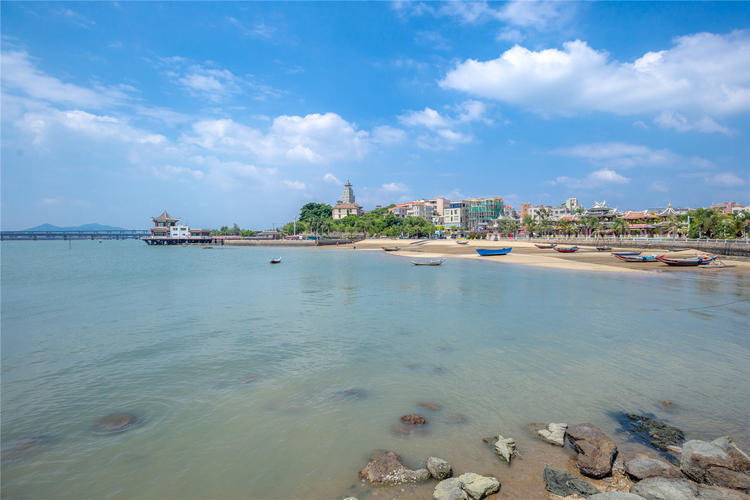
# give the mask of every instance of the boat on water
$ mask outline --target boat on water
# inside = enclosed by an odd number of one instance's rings
[[[558,244],[552,243],[546,244],[542,244],[536,243],[535,246],[540,249],[552,249],[556,247],[557,245]]]
[[[576,246],[572,246],[574,247],[559,248],[561,247],[555,247],[554,250],[561,253],[573,253],[579,250],[580,249]]]
[[[270,258],[270,263],[273,264],[277,264],[281,263],[281,258],[272,258],[271,260]]]
[[[627,252],[612,252],[612,255],[617,256],[637,256],[641,254],[641,252],[639,251],[631,251]]]
[[[412,265],[419,266],[440,266],[447,260],[444,258],[440,259],[423,261],[410,261]]]
[[[693,257],[681,258],[670,258],[663,255],[655,257],[658,261],[666,264],[672,266],[698,266],[704,264],[708,264],[714,260],[719,256],[702,255]]]
[[[492,249],[476,249],[477,253],[481,256],[505,255],[511,252],[512,247],[506,247],[508,248]]]
[[[382,247],[383,250],[387,252],[393,252],[398,251],[401,249],[398,247]]]
[[[649,255],[645,256],[635,255],[622,255],[614,254],[615,257],[625,262],[658,262],[656,255]]]

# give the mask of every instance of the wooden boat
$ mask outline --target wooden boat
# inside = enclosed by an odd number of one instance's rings
[[[447,260],[444,258],[441,259],[425,261],[419,262],[421,261],[411,261],[411,265],[412,264],[416,266],[440,266]]]
[[[657,262],[657,256],[655,255],[642,256],[638,255],[633,256],[629,255],[619,255],[615,254],[614,256],[620,260],[627,262]]]
[[[579,250],[580,249],[576,246],[572,246],[574,247],[569,247],[565,248],[555,247],[554,250],[561,253],[573,253]]]
[[[272,258],[271,260],[270,258],[270,263],[273,264],[277,264],[281,263],[281,258]]]
[[[536,247],[540,249],[552,249],[556,247],[558,245],[554,243],[550,243],[548,244],[535,244]]]
[[[506,247],[508,248],[492,249],[476,249],[477,253],[481,256],[505,255],[511,252],[512,247]]]
[[[608,251],[612,250],[612,248],[608,246],[597,246],[596,249],[598,251]]]
[[[398,251],[401,249],[398,247],[382,247],[384,251],[389,252],[393,252]]]
[[[704,261],[703,257],[700,256],[687,258],[669,258],[663,255],[661,255],[656,257],[657,260],[668,265],[673,266],[696,266],[701,265]],[[710,262],[710,260],[706,260],[705,262]]]
[[[465,245],[468,244],[468,240],[456,240],[456,243],[461,245]]]
[[[641,252],[639,251],[631,251],[627,252],[613,252],[612,255],[617,256],[636,256],[641,254]]]

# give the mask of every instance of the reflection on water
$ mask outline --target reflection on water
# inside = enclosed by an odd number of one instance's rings
[[[624,442],[613,415],[623,411],[651,414],[683,429],[689,438],[731,434],[741,447],[750,448],[746,419],[750,405],[749,279],[729,273],[630,275],[557,271],[452,259],[439,268],[416,268],[403,258],[379,253],[310,249],[272,249],[284,264],[268,266],[268,249],[234,248],[211,253],[197,248],[151,248],[139,242],[89,242],[10,242],[2,245],[2,494],[10,498],[296,498],[368,497],[355,475],[373,449],[393,449],[414,467],[431,454],[448,459],[456,469],[499,476],[507,493],[539,489],[543,461],[565,467],[567,452],[538,442],[526,427],[531,422],[593,422]],[[480,439],[499,432],[516,438],[523,456],[510,467],[500,463]],[[115,412],[137,416],[139,424],[115,434],[94,433],[96,421]],[[401,432],[399,416],[416,412],[428,420],[419,432]],[[431,498],[431,487],[415,485],[388,494]]]

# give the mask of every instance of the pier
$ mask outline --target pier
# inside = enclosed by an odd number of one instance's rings
[[[59,231],[0,231],[0,240],[6,241],[7,240],[116,240],[139,239],[146,237],[150,234],[148,230],[108,230],[94,231],[63,230]]]

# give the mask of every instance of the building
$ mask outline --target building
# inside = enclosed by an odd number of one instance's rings
[[[434,214],[434,209],[432,205],[426,203],[426,202],[415,201],[411,202],[398,204],[388,209],[393,214],[400,218],[411,217],[420,217],[432,222]]]
[[[570,217],[574,216],[579,208],[583,209],[579,204],[577,198],[570,198],[563,203],[551,209],[551,220],[561,220],[562,218],[567,216]]]
[[[490,198],[476,198],[466,200],[468,207],[468,226],[471,231],[481,231],[492,226],[495,220],[504,214],[504,203],[502,198],[498,197]]]
[[[355,215],[360,216],[364,214],[362,207],[356,203],[351,183],[347,180],[343,194],[341,198],[332,209],[332,218],[335,220],[342,219],[350,215]]]
[[[435,215],[442,217],[445,215],[444,212],[446,208],[451,204],[450,200],[440,197],[436,197],[425,201],[425,203],[433,207],[434,216]]]
[[[150,230],[151,236],[142,239],[149,245],[164,244],[171,245],[175,244],[198,243],[210,243],[212,239],[210,230],[206,229],[191,229],[186,225],[178,225],[179,219],[171,217],[165,210],[161,215],[152,219],[154,226]]]
[[[528,215],[531,216],[531,210],[532,204],[530,203],[521,203],[521,211],[520,215],[522,219]]]
[[[468,226],[468,216],[467,203],[464,201],[453,201],[444,209],[443,224],[446,228],[457,229],[466,229]]]
[[[536,206],[530,207],[528,211],[528,215],[530,215],[534,221],[541,221],[542,217],[541,213],[543,210],[547,212],[547,218],[549,218],[550,213],[551,215],[552,208],[551,206],[537,205]]]
[[[717,204],[712,204],[710,208],[718,211],[722,213],[730,215],[734,213],[745,211],[747,210],[747,207],[739,203],[733,201],[731,202],[725,202]]]
[[[511,218],[516,220],[520,220],[520,218],[521,218],[519,214],[513,207],[509,205],[505,205],[504,209],[504,213],[506,217],[507,218]]]

